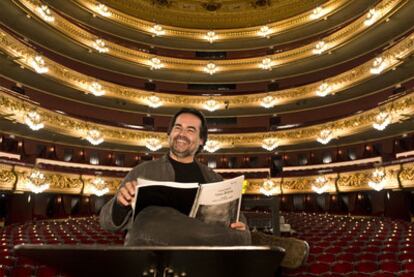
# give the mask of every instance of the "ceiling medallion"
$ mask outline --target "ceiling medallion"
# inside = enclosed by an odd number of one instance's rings
[[[162,148],[162,146],[161,141],[157,138],[150,138],[146,140],[145,147],[152,151],[156,151]]]
[[[162,104],[161,98],[155,95],[152,95],[147,98],[147,100],[148,106],[152,108],[157,108],[161,106],[162,106],[163,102]]]
[[[39,14],[41,18],[47,22],[54,22],[55,19],[51,11],[47,5],[41,5],[36,8],[37,13]]]
[[[211,153],[215,152],[220,149],[220,142],[215,140],[207,140],[207,141],[204,146],[204,150],[209,151],[207,152]]]
[[[47,73],[49,69],[48,68],[43,57],[39,55],[36,55],[36,56],[29,59],[29,64],[38,74],[42,74]]]
[[[380,131],[383,131],[391,122],[391,116],[389,113],[385,112],[380,112],[379,114],[375,116],[374,121],[374,122],[372,125],[374,128]]]
[[[323,129],[325,130],[320,131],[320,133],[318,137],[317,136],[317,141],[322,144],[328,144],[333,138],[333,131],[328,129]]]
[[[267,139],[263,139],[262,144],[262,148],[263,148],[268,151],[272,151],[273,150],[279,146],[279,142],[278,139],[274,138],[265,138]]]
[[[96,3],[96,7],[95,10],[101,15],[105,17],[110,17],[112,14],[109,10],[107,6],[103,4],[99,3]]]
[[[277,102],[276,98],[270,95],[266,95],[268,96],[263,97],[260,103],[262,107],[266,108],[270,108],[274,107]]]
[[[105,141],[104,140],[102,133],[98,130],[94,129],[91,129],[87,131],[86,141],[87,140],[93,145],[98,145]]]
[[[100,83],[96,82],[92,82],[88,87],[89,91],[94,95],[99,97],[105,95],[106,92],[105,91]]]
[[[328,183],[328,179],[324,176],[318,176],[316,180],[314,185],[312,185],[312,190],[318,194],[322,194],[326,192],[328,189],[329,188]]]
[[[212,112],[216,111],[219,107],[220,106],[219,102],[213,99],[210,99],[208,100],[203,104],[204,108],[211,112]]]
[[[106,44],[104,40],[100,39],[96,39],[93,43],[93,47],[100,53],[105,53],[109,52],[109,48],[105,46],[107,45]]]
[[[43,128],[44,128],[44,124],[42,121],[42,119],[39,113],[35,111],[31,111],[27,113],[26,113],[24,117],[24,121],[27,126],[31,129],[35,131],[37,131]]]
[[[211,75],[215,74],[216,73],[218,69],[216,65],[215,64],[210,62],[211,63],[209,63],[204,67],[203,71]]]

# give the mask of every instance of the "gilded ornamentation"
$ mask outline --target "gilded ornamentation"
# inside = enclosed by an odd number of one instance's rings
[[[3,190],[12,190],[15,183],[16,183],[17,179],[16,175],[12,172],[13,167],[8,165],[1,165],[0,163],[0,189]]]
[[[404,164],[402,165],[402,169],[400,175],[401,185],[404,187],[414,187],[414,163],[407,163],[409,164]]]

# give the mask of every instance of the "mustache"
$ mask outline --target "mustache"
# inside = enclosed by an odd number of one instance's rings
[[[186,143],[190,143],[190,141],[187,137],[181,136],[180,135],[176,137],[172,140],[175,142],[179,139],[185,141]]]

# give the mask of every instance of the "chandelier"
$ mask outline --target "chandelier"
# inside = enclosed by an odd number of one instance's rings
[[[147,100],[148,106],[152,108],[157,108],[161,106],[162,106],[163,102],[162,104],[161,98],[155,95],[152,95],[147,98]]]
[[[160,69],[164,67],[164,64],[161,63],[161,60],[155,57],[154,57],[152,58],[151,58],[149,62],[150,66],[151,71],[152,70],[156,70]]]
[[[33,169],[31,173],[28,177],[29,182],[27,184],[28,189],[30,189],[30,191],[37,194],[38,193],[40,193],[44,191],[50,187],[49,183],[46,182],[46,179],[43,173],[36,169]]]
[[[106,93],[104,89],[103,89],[101,84],[97,82],[92,82],[88,87],[89,90],[93,95],[98,96],[102,96]]]
[[[53,22],[55,20],[54,16],[53,16],[51,11],[47,5],[39,5],[41,6],[37,6],[36,11],[37,11],[41,18],[47,22]]]
[[[260,103],[264,108],[270,108],[274,107],[277,101],[276,98],[270,95],[266,95],[268,96],[263,97]]]
[[[259,35],[263,37],[269,38],[269,36],[272,32],[270,28],[267,26],[262,26],[258,32]]]
[[[98,145],[102,143],[104,140],[102,133],[98,130],[94,129],[91,129],[87,131],[87,135],[86,138],[90,143],[94,145]]]
[[[318,194],[322,194],[326,192],[327,191],[329,187],[328,185],[328,181],[326,177],[324,176],[318,176],[316,180],[314,185],[312,185],[312,190]]]
[[[318,88],[316,92],[316,96],[317,95],[321,97],[324,97],[329,94],[332,89],[332,88],[327,82],[323,82]]]
[[[215,140],[207,140],[204,146],[204,150],[209,151],[207,152],[211,153],[215,152],[220,149],[220,142]]]
[[[107,187],[105,182],[102,178],[98,177],[96,178],[94,178],[92,182],[91,181],[92,184],[91,193],[99,197],[109,192],[109,188]]]
[[[323,129],[325,130],[320,131],[320,133],[317,139],[318,142],[322,144],[326,144],[330,142],[331,141],[333,137],[333,133],[332,130],[327,129]]]
[[[375,58],[372,64],[370,71],[373,74],[379,74],[386,68],[387,64],[386,60],[381,57],[376,57],[378,58]]]
[[[380,131],[384,130],[391,122],[391,117],[389,113],[385,112],[380,112],[379,114],[375,116],[374,122],[372,125],[374,128]]]
[[[42,121],[42,119],[39,113],[35,111],[29,111],[31,112],[26,113],[24,117],[24,121],[27,126],[31,129],[35,131],[39,130],[43,128],[44,128],[44,124]]]
[[[218,37],[214,31],[208,31],[206,35],[204,37],[209,43],[213,43],[214,41],[218,39]]]
[[[261,146],[266,150],[271,151],[278,147],[279,146],[279,142],[278,139],[272,138],[265,138],[267,139],[263,139],[262,144]]]
[[[204,108],[211,112],[216,111],[219,107],[220,106],[219,102],[213,99],[210,99],[208,100],[203,104]]]
[[[155,24],[154,26],[150,28],[150,32],[154,33],[153,34],[153,36],[161,36],[165,34],[165,31],[161,25]]]
[[[103,4],[99,3],[97,3],[96,6],[96,11],[100,14],[105,17],[110,17],[112,14],[109,10],[107,6]]]
[[[272,67],[273,63],[271,59],[272,58],[264,58],[260,64],[259,65],[260,68],[264,70],[272,70]]]
[[[161,141],[157,138],[150,138],[148,139],[147,139],[145,144],[146,148],[147,148],[152,151],[156,151],[162,148],[162,146]]]
[[[36,56],[29,59],[29,64],[37,73],[42,74],[43,74],[48,72],[48,68],[43,57],[39,55],[36,55]]]
[[[311,19],[317,19],[321,17],[322,15],[323,17],[323,8],[320,6],[319,6],[314,9],[313,10],[310,16]]]
[[[385,171],[380,169],[376,168],[372,174],[371,179],[372,180],[368,182],[369,187],[370,187],[377,191],[381,191],[384,188],[385,184]]]
[[[210,62],[211,63],[209,63],[204,67],[203,71],[211,75],[212,75],[217,72],[217,68],[218,69],[216,65],[215,64]]]
[[[323,41],[319,41],[315,46],[314,50],[313,48],[313,53],[316,54],[320,55],[321,54],[325,51],[327,50],[327,44]]]
[[[365,20],[364,23],[365,26],[369,26],[373,24],[377,20],[379,16],[379,12],[374,9],[370,9],[369,12],[368,12]]]
[[[280,194],[280,189],[269,177],[268,179],[264,181],[259,191],[266,196],[271,196],[276,194]]]
[[[96,39],[93,43],[93,47],[100,53],[106,53],[110,50],[109,49],[106,45],[105,41],[101,39]]]

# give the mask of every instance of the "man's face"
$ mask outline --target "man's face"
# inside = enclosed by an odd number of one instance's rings
[[[192,114],[184,113],[178,116],[172,129],[169,136],[169,141],[170,151],[176,156],[180,158],[194,157],[199,147],[203,142],[200,138],[201,120],[196,116]]]

